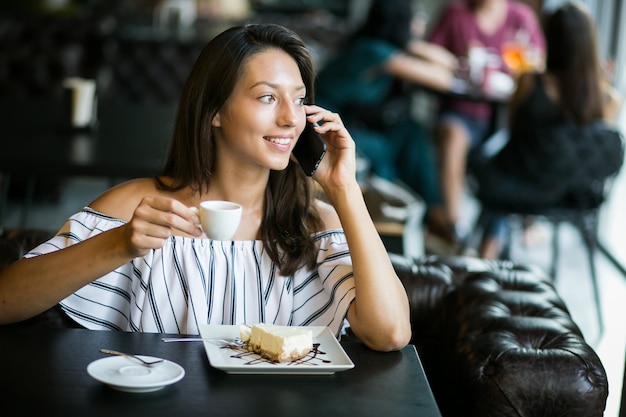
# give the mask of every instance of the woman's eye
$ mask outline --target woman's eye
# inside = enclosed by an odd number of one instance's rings
[[[304,105],[306,101],[306,97],[302,97],[297,99],[296,98],[296,103],[299,105]]]
[[[260,97],[260,101],[261,101],[268,104],[275,100],[273,96],[268,94]]]

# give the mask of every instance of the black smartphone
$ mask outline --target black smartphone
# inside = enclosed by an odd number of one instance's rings
[[[313,176],[319,164],[323,158],[326,152],[326,146],[324,141],[318,133],[314,130],[313,125],[307,122],[305,128],[292,151],[299,164],[307,176]]]

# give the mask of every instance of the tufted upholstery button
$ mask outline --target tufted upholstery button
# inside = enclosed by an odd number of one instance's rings
[[[496,367],[494,364],[490,363],[488,364],[482,368],[482,374],[486,376],[494,376],[496,373]]]

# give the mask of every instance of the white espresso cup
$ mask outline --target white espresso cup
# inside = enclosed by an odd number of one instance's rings
[[[193,210],[198,213],[203,231],[209,239],[225,241],[226,240],[231,240],[239,226],[242,215],[242,205],[229,201],[211,200],[201,201],[198,208],[192,207]]]

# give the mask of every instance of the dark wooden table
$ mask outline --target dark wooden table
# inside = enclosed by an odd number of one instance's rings
[[[415,349],[409,346],[397,352],[384,353],[372,351],[360,343],[342,341],[342,346],[355,364],[355,368],[330,375],[232,375],[210,367],[202,342],[166,343],[161,341],[162,334],[112,332],[75,329],[48,329],[4,326],[0,328],[0,403],[15,416],[53,415],[122,417],[127,416],[194,416],[198,415],[225,416],[290,416],[400,416],[441,417]],[[103,357],[101,347],[165,358],[181,365],[187,373],[179,382],[152,393],[128,393],[114,390],[91,378],[86,371],[88,364]]]

